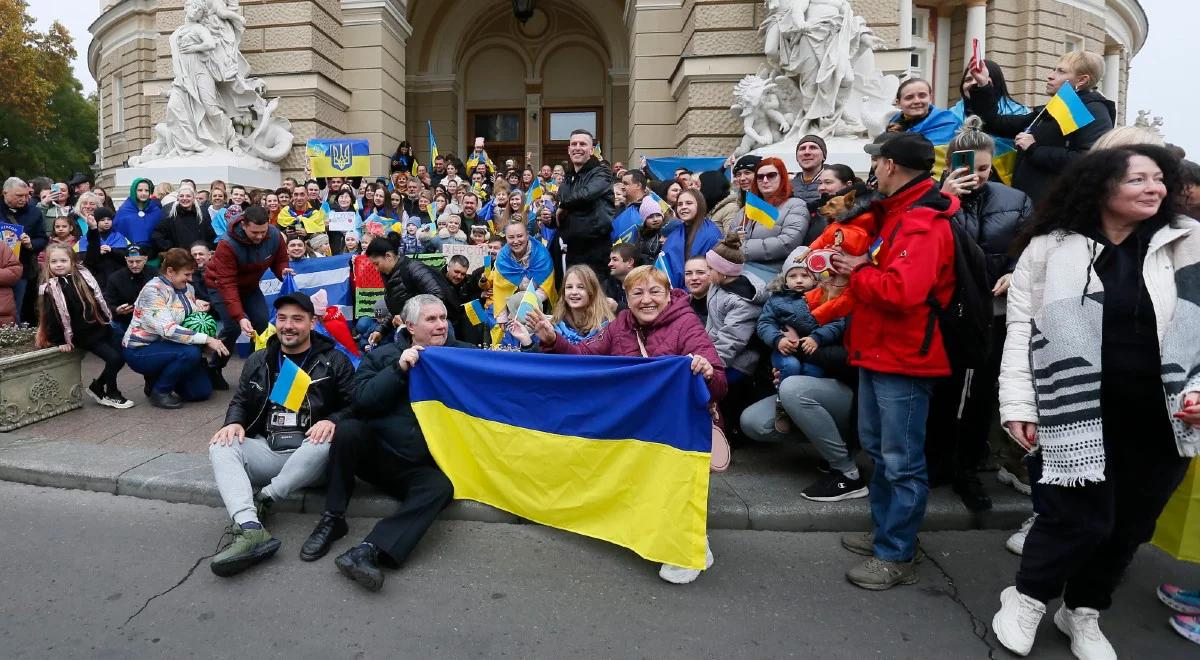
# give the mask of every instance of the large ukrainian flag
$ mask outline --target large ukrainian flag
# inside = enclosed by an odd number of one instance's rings
[[[312,139],[307,142],[306,151],[313,177],[345,177],[370,175],[370,153],[368,141],[363,139],[341,139]]]
[[[462,349],[428,348],[410,374],[410,401],[433,457],[454,484],[455,498],[476,500],[542,524],[605,540],[628,548],[649,560],[703,570],[711,444],[711,422],[707,411],[708,391],[700,377],[692,374],[688,357],[652,358],[573,356],[494,352],[481,359],[479,353]],[[478,383],[519,383],[517,387],[487,388],[486,395],[479,395]]]

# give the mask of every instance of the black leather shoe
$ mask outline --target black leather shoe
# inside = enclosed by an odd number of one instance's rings
[[[372,545],[361,543],[335,558],[335,565],[341,573],[370,591],[377,592],[382,588],[384,576],[378,565],[378,552]]]
[[[348,526],[344,518],[325,513],[302,546],[299,555],[303,561],[314,561],[326,555],[333,543],[348,534]]]
[[[151,405],[164,409],[178,409],[182,407],[182,402],[173,392],[164,393],[156,391],[151,391],[149,398]]]
[[[983,486],[977,474],[972,473],[965,475],[960,475],[955,478],[953,485],[953,489],[960,497],[964,505],[968,510],[976,512],[991,510],[992,502],[990,498],[984,491]]]

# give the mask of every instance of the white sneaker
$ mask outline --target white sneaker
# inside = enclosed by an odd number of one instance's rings
[[[687,584],[692,582],[697,579],[702,571],[663,563],[659,572],[659,577],[668,582],[675,584]],[[714,556],[706,539],[706,550],[705,571],[714,564]]]
[[[1073,610],[1062,605],[1054,616],[1054,621],[1059,630],[1070,638],[1072,654],[1080,660],[1116,660],[1118,655],[1098,626],[1099,612],[1093,609],[1080,607]]]
[[[998,640],[1002,645],[1015,654],[1025,657],[1031,651],[1039,624],[1046,611],[1044,604],[1037,600],[1019,593],[1014,585],[1002,590],[1000,598],[1002,606],[993,619],[992,628]]]
[[[1023,482],[1014,474],[1001,465],[997,473],[997,480],[1002,484],[1010,486],[1019,492],[1027,496],[1031,495],[1031,486]]]
[[[1023,522],[1018,531],[1011,535],[1006,541],[1005,546],[1008,551],[1019,556],[1023,555],[1023,548],[1028,534],[1036,518],[1035,514]]]

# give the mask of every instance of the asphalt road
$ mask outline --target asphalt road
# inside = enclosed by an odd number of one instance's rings
[[[846,583],[842,575],[857,559],[839,548],[836,534],[727,531],[712,533],[716,565],[691,586],[672,586],[657,579],[655,566],[618,547],[536,526],[453,522],[438,523],[404,569],[389,573],[382,593],[369,594],[339,575],[329,558],[308,565],[295,556],[314,520],[300,515],[278,515],[269,527],[285,545],[273,560],[232,579],[216,578],[206,566],[227,519],[213,508],[0,483],[0,658],[232,657],[255,658],[513,657],[518,658],[1008,658],[987,632],[1000,589],[1009,583],[1018,560],[1003,550],[1002,532],[943,532],[922,537],[931,558],[922,565],[920,583],[880,593],[865,592]],[[1103,625],[1123,658],[1200,658],[1200,650],[1167,629],[1167,611],[1152,594],[1160,580],[1200,585],[1200,567],[1178,562],[1149,547],[1140,554]],[[1033,658],[1070,658],[1067,643],[1046,617]],[[350,538],[360,538],[374,521],[353,518]],[[335,546],[335,553],[349,547],[350,537]]]

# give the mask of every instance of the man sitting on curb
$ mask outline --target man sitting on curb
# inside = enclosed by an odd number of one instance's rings
[[[306,294],[298,292],[278,297],[274,302],[276,334],[269,339],[266,349],[253,353],[244,365],[239,384],[228,409],[224,426],[211,438],[209,453],[218,489],[233,522],[233,542],[211,560],[211,569],[216,575],[228,578],[272,556],[281,544],[263,527],[262,518],[274,502],[287,497],[291,493],[323,477],[336,425],[348,414],[353,394],[354,369],[347,357],[336,349],[333,341],[315,331],[315,306]],[[269,396],[286,358],[310,376],[311,382],[298,411],[292,411],[269,400]],[[252,494],[254,486],[262,486],[260,493]]]
[[[354,490],[356,475],[402,501],[396,512],[378,523],[364,541],[335,558],[338,570],[372,592],[381,589],[384,577],[379,566],[381,562],[393,567],[403,563],[454,493],[452,484],[434,462],[410,404],[408,388],[409,371],[420,359],[421,351],[430,346],[477,348],[470,344],[449,339],[447,309],[440,299],[430,294],[419,294],[407,300],[401,314],[405,327],[398,331],[396,340],[367,354],[354,378],[354,417],[338,422],[331,459],[325,511],[301,550],[301,559],[311,562],[324,556],[335,541],[348,534],[345,513]]]

